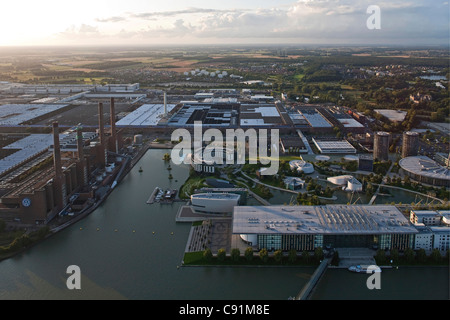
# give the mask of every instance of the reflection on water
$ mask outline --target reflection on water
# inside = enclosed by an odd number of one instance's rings
[[[402,267],[398,270],[384,270],[381,274],[381,290],[369,290],[366,285],[369,275],[352,273],[346,270],[338,269],[328,269],[313,293],[312,300],[374,300],[378,299],[401,300],[449,300],[449,270],[445,267]]]

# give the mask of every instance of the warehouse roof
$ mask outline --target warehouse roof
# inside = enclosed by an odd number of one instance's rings
[[[318,234],[341,235],[350,234],[354,235],[385,234],[408,234],[417,233],[417,231],[401,212],[394,206],[366,206],[331,205],[327,206],[275,206],[263,207],[241,206],[234,208],[233,221],[233,234]]]

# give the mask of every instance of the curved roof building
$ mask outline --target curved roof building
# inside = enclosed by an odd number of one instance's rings
[[[191,196],[191,200],[192,206],[196,212],[209,213],[229,213],[233,212],[234,207],[239,205],[239,201],[241,197],[239,194],[225,193],[207,193],[205,194],[195,194]]]
[[[342,175],[344,176],[329,177],[327,180],[331,183],[335,184],[336,185],[344,186],[344,190],[346,191],[353,192],[361,192],[363,188],[363,187],[362,183],[352,176],[350,175]]]
[[[302,160],[294,160],[290,162],[290,166],[291,170],[295,170],[299,172],[303,172],[306,174],[310,174],[314,173],[315,170],[313,165],[312,164]]]
[[[450,187],[450,171],[448,167],[444,167],[440,165],[435,161],[425,156],[418,156],[414,157],[409,157],[402,159],[399,163],[400,167],[413,179],[419,182],[435,186],[441,186]]]

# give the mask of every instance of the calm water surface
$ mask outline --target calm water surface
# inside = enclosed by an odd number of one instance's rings
[[[164,188],[179,188],[188,176],[189,168],[172,166],[174,179],[171,183],[168,178],[169,174],[163,161],[164,150],[150,150],[101,207],[85,219],[20,255],[0,263],[0,299],[121,299],[152,300],[284,300],[297,294],[307,282],[315,269],[309,268],[223,268],[191,267],[179,268],[183,255],[191,225],[175,223],[175,215],[180,204],[147,206],[146,201],[156,186]],[[439,299],[448,299],[448,269],[425,268],[400,270],[382,275],[386,289],[371,297],[363,280],[343,270],[328,270],[316,291],[313,299],[346,299],[375,298],[394,299],[398,298],[425,299],[432,297]],[[69,265],[79,265],[82,275],[82,289],[76,292],[68,290],[66,286],[67,275],[66,270]],[[278,192],[274,201],[278,204],[289,203],[291,195]],[[137,172],[142,165],[144,173]]]

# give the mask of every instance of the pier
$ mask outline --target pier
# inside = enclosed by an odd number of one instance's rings
[[[318,283],[320,279],[323,275],[331,262],[331,258],[327,258],[329,259],[324,259],[322,262],[311,277],[311,278],[308,283],[304,286],[301,292],[296,296],[294,300],[307,300],[310,296],[313,290]]]
[[[149,198],[146,203],[149,204],[153,204],[155,201],[156,196],[159,192],[161,190],[157,187],[158,188],[155,188],[153,192]]]
[[[146,203],[150,205],[156,203],[166,204],[175,202],[179,202],[183,201],[184,203],[184,200],[177,199],[175,198],[177,194],[178,191],[169,189],[165,190],[158,187],[157,186],[149,198]]]

